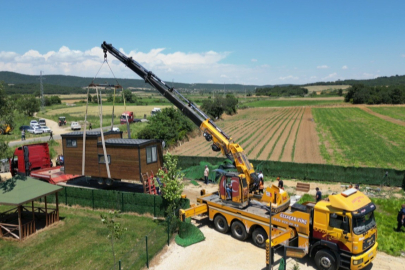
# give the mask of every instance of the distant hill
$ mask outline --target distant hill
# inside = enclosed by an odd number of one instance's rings
[[[405,75],[394,75],[396,76],[392,76],[388,77],[386,76],[375,78],[376,79],[360,80],[342,80],[327,82],[320,82],[307,84],[304,86],[317,85],[348,85],[359,84],[363,84],[367,86],[378,86],[399,85],[405,85]]]
[[[43,77],[44,92],[48,94],[52,94],[49,89],[56,88],[52,86],[59,86],[63,87],[63,92],[69,92],[69,88],[73,91],[69,93],[77,93],[77,91],[83,92],[80,88],[86,87],[92,82],[93,78],[73,76],[57,75],[47,75]],[[270,85],[261,86],[255,85],[227,84],[204,84],[200,83],[192,84],[180,83],[176,82],[172,85],[179,90],[211,92],[212,91],[223,91],[223,90],[235,92],[254,91],[256,87],[273,87]],[[0,81],[4,82],[6,86],[6,92],[12,88],[17,88],[18,85],[30,85],[29,89],[36,84],[39,90],[39,75],[26,75],[13,72],[0,71]],[[126,89],[130,88],[145,89],[150,89],[150,86],[140,79],[123,79],[119,78],[117,82]],[[96,78],[95,83],[101,84],[105,83],[112,84],[117,84],[114,78]],[[166,82],[171,86],[172,82]]]

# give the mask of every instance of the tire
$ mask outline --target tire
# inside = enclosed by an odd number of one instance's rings
[[[98,177],[97,182],[99,185],[104,185],[105,183],[105,179],[103,178],[99,178]]]
[[[336,259],[334,254],[330,250],[322,249],[318,251],[317,252],[314,259],[318,270],[335,270],[337,269],[336,264]]]
[[[108,186],[112,186],[114,184],[114,180],[110,178],[106,178],[105,180],[105,184]]]
[[[265,248],[266,244],[266,240],[268,239],[268,236],[264,229],[260,228],[262,227],[258,227],[253,231],[252,236],[252,240],[254,244],[258,247],[263,248]]]
[[[231,226],[231,230],[232,236],[236,239],[241,240],[239,241],[244,241],[247,237],[248,235],[246,231],[245,226],[239,221],[234,221]]]
[[[221,215],[217,215],[214,219],[214,223],[215,229],[219,232],[224,233],[224,234],[228,232],[229,228],[228,224],[225,218]]]

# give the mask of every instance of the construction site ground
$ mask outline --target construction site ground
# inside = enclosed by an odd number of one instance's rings
[[[165,247],[152,261],[149,269],[158,270],[219,269],[250,269],[254,270],[259,269],[266,269],[265,254],[265,250],[254,246],[250,238],[243,242],[233,238],[230,233],[226,234],[221,234],[214,229],[213,225],[205,215],[192,219],[193,224],[200,228],[205,236],[205,240],[185,248],[178,246],[173,240],[169,247]],[[388,255],[382,252],[378,252],[376,259],[368,266],[364,269],[392,270],[405,269],[405,257],[396,257]],[[196,186],[186,181],[184,192],[192,203],[196,203],[196,199],[199,195],[202,188],[209,192],[213,192],[217,191],[217,184],[211,184],[205,185],[202,181],[198,181],[199,185]],[[323,194],[331,194],[334,192],[340,192],[347,188],[348,184],[311,182],[305,181],[311,184],[311,189],[308,194],[315,196],[315,188],[319,187]],[[316,269],[312,259],[307,256],[302,259],[287,258],[287,269],[292,269],[294,264],[298,264],[300,270]],[[383,187],[381,192],[377,192],[377,196],[389,196],[394,194],[397,197],[402,197],[401,188],[395,188]],[[295,188],[297,181],[289,180],[284,180],[284,185],[289,193],[295,194]],[[279,264],[283,254],[281,247],[275,254],[275,263],[272,269],[278,269]],[[370,195],[381,187],[369,187]],[[275,181],[272,182],[268,181],[265,186],[278,183]],[[297,192],[298,195],[302,195],[302,192]],[[360,188],[366,190],[365,186]]]

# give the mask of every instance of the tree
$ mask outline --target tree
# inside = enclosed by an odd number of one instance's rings
[[[120,218],[120,212],[115,210],[114,211],[110,211],[106,213],[100,215],[102,224],[106,225],[108,232],[107,238],[110,239],[114,261],[114,265],[115,264],[116,258],[114,248],[114,240],[119,240],[127,229],[122,227],[121,223],[117,222],[116,223],[116,219]]]
[[[28,116],[33,116],[34,113],[39,111],[40,109],[40,104],[39,100],[32,95],[23,95],[18,99],[17,103],[18,102],[17,110]]]
[[[187,138],[187,134],[192,131],[195,127],[192,122],[183,115],[179,110],[172,108],[165,108],[159,113],[150,118],[147,126],[138,133],[137,137],[140,139],[157,139],[164,140],[167,146],[171,146],[177,143],[177,141]]]
[[[181,169],[177,167],[178,160],[176,156],[172,156],[168,151],[164,156],[164,166],[165,170],[159,169],[157,175],[163,184],[162,191],[163,197],[168,203],[168,208],[165,210],[169,218],[173,218],[175,215],[175,211],[179,206],[181,195],[183,191],[184,187],[183,181],[184,175],[181,171]]]

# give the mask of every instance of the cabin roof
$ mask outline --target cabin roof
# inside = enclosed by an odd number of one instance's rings
[[[141,146],[155,142],[160,144],[161,142],[160,140],[154,139],[125,139],[115,138],[105,139],[105,145],[111,145],[130,146]],[[98,142],[97,144],[102,146],[102,142]]]
[[[62,138],[67,137],[83,137],[83,131],[75,131],[73,132],[62,134],[61,135]],[[101,136],[101,132],[99,131],[86,131],[86,137],[99,137]],[[118,133],[122,131],[116,131],[108,130],[110,131],[105,131],[104,134]]]

